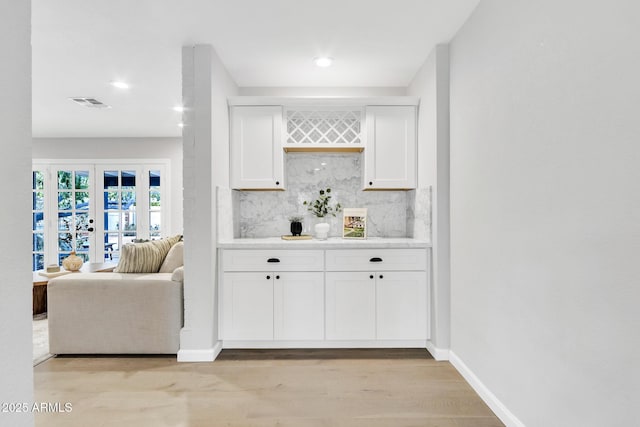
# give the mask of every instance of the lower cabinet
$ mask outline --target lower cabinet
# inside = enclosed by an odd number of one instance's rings
[[[326,324],[327,328],[326,338],[330,340],[372,340],[376,338],[376,291],[375,282],[369,273],[359,272],[327,272],[326,277]]]
[[[382,272],[376,274],[376,338],[380,340],[425,340],[427,336],[427,284],[425,272]]]
[[[330,272],[326,274],[326,311],[327,339],[336,340],[422,340],[427,338],[427,289],[425,272],[387,272]]]
[[[225,268],[220,289],[220,337],[230,346],[238,348],[255,346],[265,348],[294,347],[401,346],[420,347],[425,345],[428,337],[428,252],[424,249],[386,249],[382,250],[271,251],[225,250],[222,254]]]
[[[277,275],[274,284],[274,340],[324,340],[324,274],[320,272],[288,272]]]
[[[274,286],[272,273],[250,272],[224,273],[223,294],[223,339],[236,340],[273,340],[274,335],[273,324],[273,316]]]
[[[223,323],[222,338],[229,340],[320,340],[324,339],[324,274],[319,272],[230,272],[223,275]]]

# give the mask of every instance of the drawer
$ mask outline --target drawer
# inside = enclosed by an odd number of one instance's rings
[[[243,250],[229,249],[223,251],[223,269],[225,272],[238,271],[324,271],[324,254],[322,250]]]
[[[427,249],[351,249],[349,250],[326,250],[326,271],[422,271],[427,269]]]

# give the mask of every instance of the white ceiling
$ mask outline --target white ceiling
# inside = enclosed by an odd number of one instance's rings
[[[239,87],[406,87],[435,44],[450,41],[480,0],[134,0],[32,0],[33,88],[33,132],[35,137],[123,137],[180,136],[180,114],[171,109],[181,101],[181,46],[197,44],[212,44]],[[114,107],[110,109],[91,109],[74,104],[68,97],[94,97]],[[334,66],[326,69],[317,68],[312,62],[312,57],[326,54],[335,58]],[[119,79],[131,84],[129,91],[113,88],[109,83]]]

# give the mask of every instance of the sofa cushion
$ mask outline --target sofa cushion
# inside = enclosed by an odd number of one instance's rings
[[[184,268],[185,267],[181,266],[174,270],[171,276],[171,280],[174,281],[179,282],[183,282],[184,280]]]
[[[169,237],[142,243],[129,243],[122,246],[120,257],[118,264],[114,271],[120,273],[157,273],[171,247],[181,239],[180,235]]]
[[[171,273],[177,268],[183,265],[183,254],[184,242],[180,241],[173,245],[167,254],[159,270],[160,273]]]

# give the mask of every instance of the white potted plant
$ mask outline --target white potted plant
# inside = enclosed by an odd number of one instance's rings
[[[331,205],[331,188],[323,189],[319,190],[319,197],[312,201],[304,201],[303,203],[312,214],[322,220],[314,225],[314,238],[321,240],[327,240],[330,229],[330,225],[324,219],[329,215],[336,216],[336,213],[340,212],[341,208],[340,202],[333,205]]]

